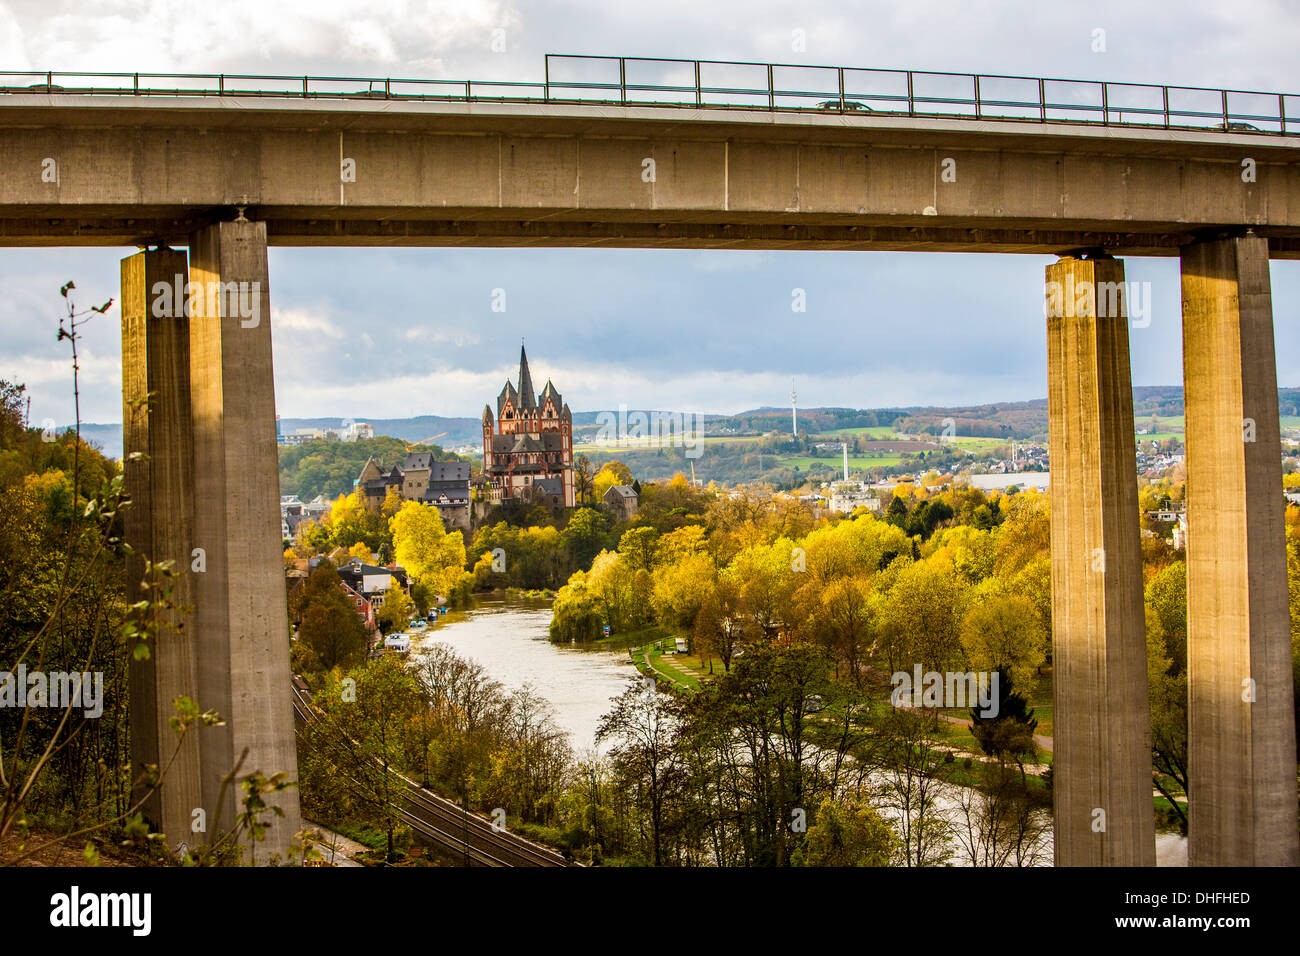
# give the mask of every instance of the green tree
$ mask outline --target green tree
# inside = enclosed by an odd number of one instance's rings
[[[633,568],[649,572],[653,570],[657,558],[659,534],[653,527],[634,527],[625,532],[620,539],[618,546],[618,552],[623,555]]]
[[[596,736],[597,741],[612,741],[610,758],[618,784],[636,796],[646,821],[645,839],[649,846],[651,865],[660,866],[664,863],[665,833],[673,816],[672,802],[679,798],[683,783],[682,759],[675,746],[678,723],[669,697],[656,691],[653,682],[637,679],[614,701],[612,709],[602,717]]]
[[[1023,771],[1022,758],[1035,756],[1034,732],[1038,723],[1025,697],[1015,691],[1012,677],[1006,671],[998,671],[998,695],[995,712],[989,716],[978,705],[970,711],[972,733],[984,753],[1002,759],[1013,758]]]
[[[992,593],[976,599],[961,624],[961,640],[971,667],[979,671],[1005,671],[1018,686],[1031,686],[1038,668],[1045,658],[1047,635],[1036,607],[1030,599],[1019,594]]]
[[[352,600],[343,589],[337,572],[328,561],[322,559],[295,597],[295,612],[299,619],[298,642],[310,651],[308,661],[315,665],[313,669],[331,670],[337,667],[349,667],[361,663],[365,658],[368,647],[367,633]]]
[[[382,632],[386,634],[406,627],[410,620],[416,604],[395,579],[386,593],[382,604],[376,613],[376,620]]]
[[[596,555],[606,548],[607,520],[603,513],[591,508],[578,508],[571,516],[565,528],[563,537],[571,552],[574,566],[579,569],[589,569]]]
[[[794,864],[804,866],[857,867],[889,867],[897,852],[898,839],[891,828],[859,793],[841,801],[825,798],[817,811],[816,820],[808,829],[804,843],[795,854]]]
[[[420,685],[403,660],[390,655],[368,662],[349,675],[352,686],[332,677],[313,699],[323,718],[307,723],[307,747],[321,756],[320,772],[333,774],[347,781],[354,801],[366,818],[385,830],[388,860],[397,858],[396,836],[402,825],[402,795],[407,785],[395,772],[405,768],[405,758],[413,722],[424,708]]]

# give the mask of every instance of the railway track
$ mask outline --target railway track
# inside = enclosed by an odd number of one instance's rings
[[[493,867],[560,867],[573,865],[559,854],[507,831],[498,829],[480,815],[462,809],[454,803],[428,791],[400,773],[389,770],[401,782],[403,789],[400,800],[394,802],[401,820],[427,841],[447,852],[463,857],[467,865]],[[292,688],[295,719],[300,739],[306,740],[303,733],[309,723],[319,719],[305,685],[295,678]],[[340,731],[331,745],[335,750],[325,752],[326,756],[337,755],[340,748],[351,749],[356,743]]]

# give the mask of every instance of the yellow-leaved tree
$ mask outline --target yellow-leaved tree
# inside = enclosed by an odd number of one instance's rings
[[[406,500],[389,520],[396,561],[414,580],[451,603],[461,599],[469,593],[474,579],[465,569],[466,553],[463,536],[460,531],[447,532],[436,506]]]
[[[611,486],[631,483],[633,479],[629,468],[621,462],[614,460],[604,464],[593,480],[593,499],[597,502],[603,501],[604,496]]]

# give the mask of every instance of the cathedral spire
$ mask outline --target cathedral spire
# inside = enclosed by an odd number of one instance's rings
[[[519,381],[519,406],[521,410],[536,408],[536,401],[525,350],[521,341],[521,351]]]

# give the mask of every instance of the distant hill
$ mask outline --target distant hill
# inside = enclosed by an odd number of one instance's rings
[[[1045,398],[1022,402],[950,407],[926,406],[862,409],[836,407],[799,409],[800,428],[814,434],[852,428],[886,426],[914,434],[941,434],[947,417],[955,421],[957,434],[1024,439],[1045,438],[1047,429],[1047,402]],[[448,449],[481,443],[481,419],[427,415],[412,418],[390,419],[356,417],[374,426],[375,434],[415,443],[441,434],[436,444]],[[750,435],[789,429],[790,408],[765,407],[730,415],[702,415],[707,435]],[[1183,415],[1182,386],[1140,386],[1134,388],[1135,419]],[[122,425],[92,423],[81,426],[84,438],[99,445],[106,456],[120,458],[122,453]],[[344,419],[334,417],[281,419],[281,431],[287,435],[299,428],[337,428]],[[1278,389],[1282,416],[1300,416],[1300,388]],[[575,432],[589,432],[597,427],[602,415],[620,412],[573,412]]]
[[[427,415],[410,418],[390,419],[356,416],[352,420],[372,424],[376,436],[382,435],[400,439],[407,442],[416,442],[447,433],[436,442],[443,447],[452,448],[463,445],[480,443],[482,438],[481,419]],[[344,419],[334,417],[322,418],[280,418],[281,434],[290,435],[300,428],[322,429],[339,427]]]
[[[306,502],[320,493],[331,499],[351,491],[367,459],[374,458],[381,468],[386,470],[405,461],[408,452],[406,442],[392,436],[378,436],[373,439],[351,442],[315,441],[295,446],[280,446],[279,451],[280,494],[296,494]],[[446,451],[434,442],[420,446],[418,450],[432,454],[435,461],[454,460],[458,457]]]

